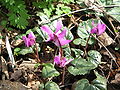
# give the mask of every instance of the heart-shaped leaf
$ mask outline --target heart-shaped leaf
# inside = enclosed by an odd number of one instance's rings
[[[54,82],[50,81],[48,81],[45,85],[45,90],[60,90],[59,86]]]
[[[91,82],[91,85],[87,79],[81,79],[83,80],[79,80],[76,84],[76,86],[75,90],[107,90],[106,87],[106,85],[105,85],[100,81],[96,79]]]
[[[59,76],[59,72],[55,69],[53,64],[51,63],[47,63],[45,64],[46,63],[43,64],[42,75],[45,79],[46,78],[52,77]]]
[[[101,63],[101,59],[102,57],[100,53],[98,51],[94,50],[90,50],[89,52],[88,50],[88,56],[90,57],[87,58],[89,62],[90,60],[92,64],[93,63],[96,67]]]
[[[86,61],[86,59],[81,58],[77,58],[71,62],[73,65],[73,66],[68,67],[68,70],[71,74],[76,75],[84,75],[90,72],[90,70],[97,68],[96,67],[94,64],[89,61]]]

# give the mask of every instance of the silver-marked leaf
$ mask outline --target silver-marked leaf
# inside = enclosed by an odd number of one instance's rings
[[[76,84],[75,90],[107,90],[106,87],[106,85],[105,85],[100,81],[96,79],[94,80],[90,83],[89,82],[87,79],[83,79],[79,80]]]
[[[59,86],[54,82],[50,81],[48,81],[45,85],[45,90],[60,90]]]
[[[43,64],[42,75],[44,78],[55,77],[55,76],[59,76],[59,72],[55,69],[53,64],[51,63],[45,63],[47,64]]]
[[[98,51],[94,50],[90,50],[89,52],[88,50],[88,56],[90,57],[87,58],[88,60],[89,61],[95,65],[96,67],[101,63],[101,59],[102,57],[100,53]]]
[[[75,54],[76,58],[79,57],[77,58],[81,58],[81,54],[82,55],[85,53],[83,51],[79,49],[71,48],[71,49]]]
[[[96,66],[92,63],[90,61],[86,61],[86,59],[81,58],[77,58],[71,62],[73,65],[73,66],[68,67],[68,71],[75,76],[76,75],[84,75],[89,73],[90,71],[91,70],[96,68]]]

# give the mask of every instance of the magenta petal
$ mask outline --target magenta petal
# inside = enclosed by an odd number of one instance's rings
[[[60,61],[60,57],[59,56],[55,56],[54,61],[55,64],[59,65],[61,62]]]
[[[92,34],[97,33],[97,28],[95,27],[92,29],[91,29],[90,33]]]
[[[55,33],[57,33],[63,26],[62,21],[60,19],[59,22],[58,20],[56,24],[55,22],[55,26],[56,30]]]
[[[72,59],[68,60],[67,60],[64,65],[66,66],[68,64],[72,61],[74,60]]]
[[[48,35],[49,35],[53,34],[52,30],[46,25],[45,25],[41,27],[41,30],[45,31]]]
[[[71,42],[73,40],[66,40],[63,38],[59,38],[59,39],[61,46],[62,46]]]
[[[25,36],[22,37],[22,38],[26,46],[29,47],[29,42],[30,40]]]
[[[94,21],[92,21],[92,25],[94,28],[95,24]]]
[[[60,67],[64,67],[66,62],[66,58],[64,58],[66,57],[62,58],[61,62]]]
[[[36,38],[33,32],[30,32],[28,35],[29,40],[31,37],[31,39],[35,39]]]
[[[58,37],[56,35],[53,40],[53,42],[56,46],[60,47],[58,46],[61,46],[61,44]]]
[[[30,39],[29,44],[31,46],[35,44],[35,40],[34,39]]]
[[[59,39],[60,38],[64,38],[66,34],[66,31],[68,30],[64,29],[61,33],[57,35]]]
[[[100,35],[105,31],[106,27],[105,24],[103,24],[99,23],[97,26],[98,30],[99,31],[95,34]]]

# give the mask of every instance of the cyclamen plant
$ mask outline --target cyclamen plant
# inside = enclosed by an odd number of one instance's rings
[[[66,31],[68,30],[64,29],[61,33],[60,30],[63,26],[62,21],[59,21],[55,24],[54,25],[56,29],[56,31],[54,32],[48,27],[50,26],[45,25],[41,27],[41,30],[45,31],[48,35],[48,40],[47,38],[46,42],[51,41],[57,46],[62,46],[71,42],[71,40],[65,40],[64,38],[66,34]]]
[[[58,21],[54,23],[54,28],[55,26],[56,30],[54,33],[49,27],[50,26],[45,25],[41,27],[41,30],[45,31],[48,35],[48,40],[47,38],[46,42],[51,41],[57,46],[58,46],[60,51],[58,56],[55,56],[54,61],[54,63],[58,65],[60,67],[64,67],[72,61],[70,58],[70,60],[66,60],[65,56],[64,58],[62,54],[63,53],[62,50],[61,46],[65,45],[71,42],[71,40],[66,40],[65,37],[67,31],[65,28],[61,33],[60,29],[61,30],[63,26],[62,21],[58,20],[60,21]]]
[[[54,61],[54,63],[60,67],[64,67],[72,61],[74,59],[66,60],[66,58],[61,56],[61,54],[60,52],[58,56],[55,56]]]
[[[28,34],[28,38],[27,36],[23,36],[22,38],[24,42],[27,47],[33,46],[35,43],[35,38],[36,38],[33,32],[31,32]]]
[[[90,32],[91,34],[95,34],[100,35],[105,32],[106,28],[106,25],[101,23],[98,23],[96,27],[93,20],[92,25],[94,28],[92,28]]]

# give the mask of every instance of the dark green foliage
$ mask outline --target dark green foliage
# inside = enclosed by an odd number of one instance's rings
[[[7,25],[8,24],[15,27],[22,29],[25,29],[28,24],[27,18],[28,20],[29,16],[27,13],[29,11],[26,10],[26,6],[24,1],[22,0],[2,0],[4,1],[1,0],[2,4],[2,6],[3,6],[7,7],[5,8],[8,9],[7,17],[8,15],[8,17],[6,21],[7,21]]]
[[[33,2],[33,5],[37,8],[38,8],[42,9],[45,14],[49,17],[53,14],[61,15],[61,14],[65,13],[69,13],[71,10],[71,8],[64,4],[68,4],[75,1],[73,0],[42,0],[44,1],[37,2]],[[56,1],[57,1],[57,2],[56,3]],[[59,4],[59,2],[60,2],[60,3]],[[62,3],[62,4],[61,5],[61,3]],[[54,12],[55,12],[55,13],[54,14]]]

